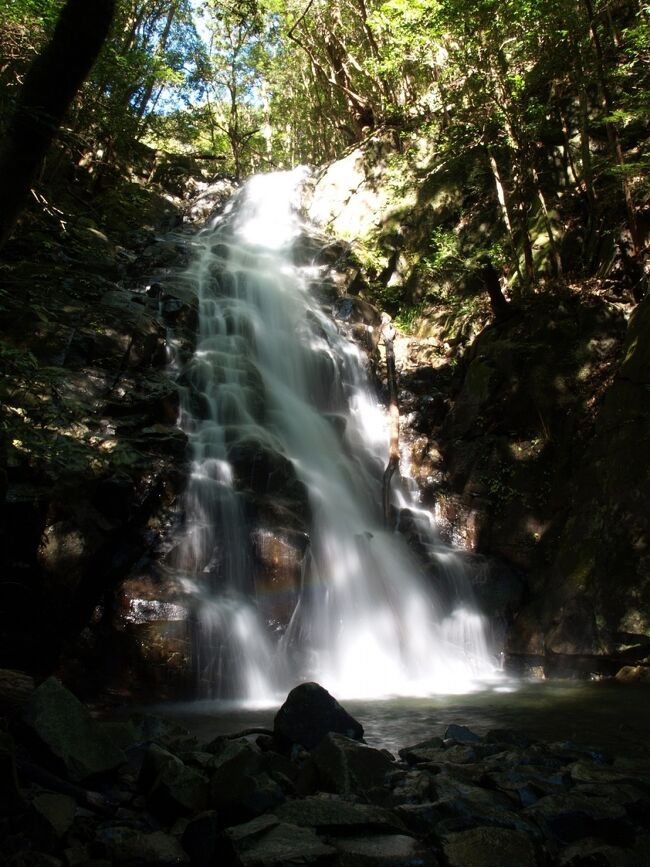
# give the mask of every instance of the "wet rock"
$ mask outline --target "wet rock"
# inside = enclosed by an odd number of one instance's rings
[[[647,863],[647,854],[650,849],[650,837],[640,837],[632,847],[625,849],[605,844],[601,840],[587,839],[578,841],[565,848],[558,857],[558,864],[562,867],[641,867]]]
[[[147,798],[147,802],[154,813],[168,821],[202,811],[207,807],[208,797],[208,780],[203,774],[187,766],[177,757],[154,744],[146,753],[140,777],[142,784],[149,782]]]
[[[348,795],[362,793],[369,795],[373,789],[380,789],[385,786],[387,777],[394,769],[393,763],[384,752],[365,745],[339,734],[329,733],[312,752],[312,758],[318,769],[321,782],[327,789],[342,795]]]
[[[84,705],[55,678],[51,677],[35,690],[25,708],[23,719],[30,732],[47,751],[57,765],[62,766],[69,779],[79,781],[114,770],[126,762],[126,756],[113,742],[103,729],[93,720]]]
[[[4,862],[5,867],[63,867],[63,862],[58,858],[37,850],[28,850],[17,854],[12,857],[7,858]]]
[[[288,801],[273,810],[274,814],[280,821],[304,827],[312,827],[320,833],[334,834],[342,832],[383,831],[405,831],[405,826],[394,813],[376,806],[365,804],[358,804],[335,797],[324,797],[320,796]]]
[[[472,731],[468,727],[456,724],[450,724],[446,729],[444,736],[444,739],[450,739],[460,743],[468,744],[479,743],[481,742],[481,737]]]
[[[638,665],[636,666],[623,666],[616,674],[616,679],[621,682],[628,683],[636,682],[637,683],[650,683],[650,666],[644,665]]]
[[[22,805],[22,796],[18,784],[15,760],[15,745],[13,740],[7,732],[0,731],[0,815],[9,816]]]
[[[247,821],[273,809],[284,801],[285,797],[281,787],[265,771],[260,752],[244,741],[236,741],[227,743],[211,764],[213,772],[210,784],[210,805],[223,816],[225,824],[233,824]]]
[[[191,863],[189,857],[175,837],[160,831],[145,833],[129,827],[113,826],[101,830],[98,835],[98,840],[111,862],[128,867],[185,867]]]
[[[526,773],[516,769],[509,769],[502,772],[486,774],[485,782],[489,782],[494,787],[515,797],[523,808],[531,806],[546,794],[551,794],[563,788],[567,788],[569,784],[568,775],[564,775],[557,777],[551,777],[530,771]]]
[[[391,779],[390,805],[418,804],[435,798],[435,786],[431,775],[423,771],[409,771],[395,773]]]
[[[431,850],[426,848],[419,842],[410,837],[402,835],[384,835],[373,837],[347,837],[339,839],[333,841],[339,853],[337,864],[341,867],[436,867],[439,863]]]
[[[443,849],[448,867],[535,867],[540,863],[536,856],[535,846],[525,833],[501,828],[481,827],[445,836],[443,843]]]
[[[628,845],[633,841],[634,835],[631,824],[624,807],[602,797],[593,797],[579,793],[568,793],[545,796],[534,805],[523,811],[523,815],[537,823],[549,837],[565,844],[587,837],[594,837],[610,843]]]
[[[34,679],[25,673],[11,669],[0,669],[0,715],[7,716],[14,716],[22,710],[35,688]]]
[[[233,444],[228,451],[228,460],[231,465],[238,488],[249,490],[255,494],[272,495],[276,494],[305,503],[307,509],[308,500],[305,486],[298,479],[292,462],[282,455],[262,443],[251,440],[242,440]]]
[[[425,802],[420,804],[406,804],[395,807],[394,812],[397,817],[411,833],[419,837],[424,837],[432,833],[436,825],[444,819],[444,811],[435,803],[429,802]]]
[[[516,800],[501,792],[488,790],[478,786],[466,785],[448,778],[444,779],[436,777],[436,787],[439,797],[434,806],[442,817],[435,827],[436,834],[446,834],[468,830],[480,826],[488,826],[520,831],[538,837],[543,836],[537,827],[523,815],[516,813],[519,806]]]
[[[322,841],[311,829],[280,822],[273,816],[263,816],[248,823],[227,829],[225,833],[235,864],[244,867],[286,867],[291,864],[312,865],[325,865],[331,863],[336,850]]]
[[[523,733],[508,729],[491,729],[486,734],[484,740],[488,743],[495,743],[527,749],[531,744],[531,740]]]
[[[223,827],[217,812],[210,810],[200,814],[189,821],[182,835],[182,844],[184,849],[190,856],[192,867],[213,867],[217,864],[220,845],[220,834]]]
[[[409,764],[417,764],[425,762],[435,761],[440,755],[440,751],[445,747],[442,738],[435,737],[414,745],[399,750],[399,756]]]
[[[280,744],[286,748],[293,744],[299,744],[309,749],[313,748],[330,732],[341,734],[358,741],[363,738],[363,726],[351,716],[345,710],[328,691],[315,682],[301,684],[293,689],[277,713],[274,720],[274,735]]]
[[[49,841],[55,841],[61,839],[70,829],[74,819],[76,808],[76,801],[67,795],[44,792],[36,796],[32,801],[31,810],[35,825],[45,839]]]

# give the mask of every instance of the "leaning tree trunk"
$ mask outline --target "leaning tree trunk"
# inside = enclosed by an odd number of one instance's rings
[[[115,0],[68,0],[61,13],[51,40],[33,63],[25,79],[0,152],[0,249],[10,236],[43,159],[69,107],[91,68],[108,34],[114,11]]]

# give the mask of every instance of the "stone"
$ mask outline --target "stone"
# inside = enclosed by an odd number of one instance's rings
[[[90,860],[87,848],[84,846],[76,845],[67,848],[63,851],[66,867],[84,867],[88,864]]]
[[[273,813],[280,821],[304,827],[311,827],[322,833],[333,834],[339,832],[360,831],[406,831],[405,826],[395,814],[388,810],[373,805],[358,804],[335,797],[317,797],[288,801],[274,809]]]
[[[215,807],[224,818],[224,822],[230,824],[247,821],[264,813],[272,810],[285,800],[285,795],[280,786],[266,772],[255,776],[245,775],[238,777],[233,777],[226,785],[220,776],[216,784],[213,777],[210,802],[211,806]]]
[[[154,813],[164,819],[170,821],[178,817],[191,815],[206,809],[208,802],[208,780],[203,774],[196,770],[187,766],[177,757],[168,754],[171,759],[163,762],[156,778],[148,793],[147,802]]]
[[[625,808],[619,804],[613,803],[607,798],[590,796],[582,793],[568,792],[543,797],[537,803],[523,811],[522,815],[536,823],[547,835],[560,843],[567,844],[586,837],[594,837],[613,844],[629,845],[635,836]]]
[[[18,783],[15,760],[15,744],[10,735],[4,731],[0,731],[0,815],[6,816],[11,814],[22,806],[22,795]]]
[[[238,741],[227,741],[220,752],[212,760],[211,767],[213,771],[210,783],[209,804],[224,817],[224,824],[230,825],[250,820],[272,809],[284,801],[285,795],[278,783],[265,772],[261,754],[250,744],[243,740]]]
[[[637,843],[633,848],[625,849],[605,844],[598,840],[590,838],[578,841],[563,849],[558,858],[558,864],[562,867],[639,867],[647,863],[648,841],[642,847]]]
[[[313,830],[286,823],[282,823],[274,816],[264,816],[242,825],[227,829],[225,833],[235,864],[245,867],[287,867],[294,864],[319,866],[331,863],[336,850],[322,841]]]
[[[213,867],[217,864],[219,849],[219,838],[222,828],[218,813],[212,809],[199,814],[189,821],[182,835],[182,845],[184,849],[190,856],[192,867]]]
[[[337,864],[341,867],[436,867],[439,863],[432,851],[416,840],[408,836],[391,834],[371,837],[364,836],[360,837],[356,836],[337,839],[333,841],[339,853]]]
[[[439,796],[433,805],[441,817],[435,826],[435,832],[440,835],[469,830],[478,826],[488,826],[520,831],[536,837],[542,837],[541,831],[523,814],[516,812],[518,804],[504,793],[483,788],[479,786],[467,785],[449,778],[445,780],[436,777],[436,786]]]
[[[520,732],[508,729],[492,729],[487,732],[484,739],[486,743],[496,743],[505,745],[518,747],[522,749],[526,749],[530,747],[532,742],[527,736]]]
[[[440,751],[445,747],[442,738],[435,737],[414,745],[400,749],[398,755],[409,764],[417,764],[423,762],[436,761],[440,755]]]
[[[0,715],[13,716],[19,713],[23,708],[34,690],[35,686],[33,678],[25,673],[11,669],[0,669]]]
[[[93,720],[84,705],[55,678],[51,676],[39,686],[31,696],[25,708],[23,719],[30,732],[48,752],[57,765],[61,767],[70,780],[81,781],[93,776],[113,771],[126,762],[126,756],[113,742],[103,729]]]
[[[399,805],[395,808],[394,812],[397,817],[411,833],[419,837],[423,837],[432,833],[436,825],[444,819],[443,812],[436,803],[429,802],[425,802],[420,804],[411,804]]]
[[[400,771],[393,775],[391,782],[390,805],[417,804],[435,799],[435,788],[432,775],[426,772],[418,770]]]
[[[190,859],[176,838],[161,831],[145,833],[130,827],[117,826],[102,829],[98,834],[98,841],[103,847],[111,862],[126,867],[185,867],[189,867]]]
[[[38,795],[32,800],[32,811],[45,833],[56,840],[62,838],[71,827],[74,819],[76,808],[76,801],[67,795],[46,792]]]
[[[445,740],[450,739],[460,743],[467,744],[480,743],[482,738],[467,727],[463,725],[451,724],[446,729],[444,737]]]
[[[336,700],[330,693],[317,683],[310,682],[301,684],[293,689],[277,713],[274,720],[274,735],[282,747],[287,748],[294,744],[299,744],[308,749],[315,747],[329,732],[341,734],[358,741],[363,738],[363,728]]]
[[[514,830],[490,827],[481,827],[447,835],[443,842],[443,849],[448,867],[535,867],[538,863],[534,844],[525,833]]]
[[[318,769],[321,782],[327,789],[342,795],[347,795],[363,793],[367,795],[373,789],[385,786],[388,776],[394,769],[394,764],[385,753],[339,734],[329,733],[312,752],[312,758]]]
[[[621,668],[616,674],[616,680],[626,683],[636,682],[639,683],[650,683],[650,666],[645,665],[629,666],[629,665]]]
[[[59,859],[46,853],[35,850],[31,850],[21,852],[3,861],[3,867],[63,867],[63,862]]]

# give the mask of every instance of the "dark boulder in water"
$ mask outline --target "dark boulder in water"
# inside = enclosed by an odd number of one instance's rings
[[[274,722],[274,735],[280,744],[287,747],[297,743],[308,749],[315,747],[328,733],[342,734],[355,740],[361,740],[363,736],[363,726],[349,714],[326,689],[313,681],[299,685],[292,690],[276,715]]]

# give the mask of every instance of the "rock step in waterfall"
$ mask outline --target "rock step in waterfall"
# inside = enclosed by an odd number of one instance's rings
[[[317,284],[318,269],[295,265],[291,245],[302,232],[298,208],[305,169],[253,177],[214,223],[196,238],[197,254],[187,275],[199,297],[199,332],[195,353],[180,378],[186,386],[180,421],[192,445],[192,470],[186,496],[186,526],[175,557],[178,576],[193,599],[193,655],[202,695],[271,701],[299,680],[317,680],[341,697],[464,691],[494,672],[481,617],[472,609],[471,596],[458,555],[440,541],[430,517],[394,483],[391,497],[398,508],[410,507],[446,592],[438,594],[400,534],[384,528],[381,481],[388,458],[388,421],[370,382],[366,353],[340,330],[321,300],[325,291]],[[260,550],[275,565],[293,551],[289,570],[260,570]]]

